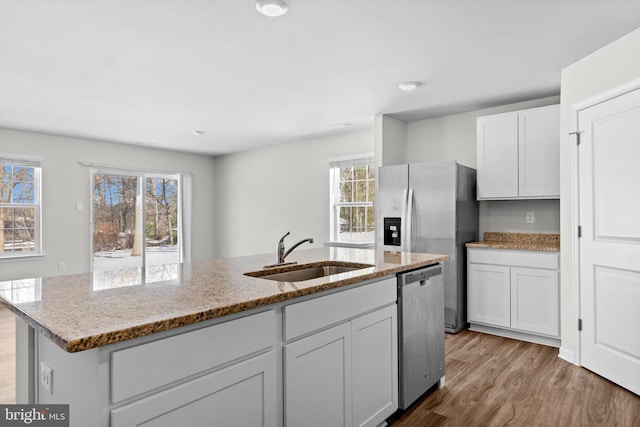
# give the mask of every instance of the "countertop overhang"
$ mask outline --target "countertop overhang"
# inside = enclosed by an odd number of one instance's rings
[[[262,266],[273,262],[274,254],[268,254],[163,266],[148,267],[144,273],[140,268],[0,282],[0,302],[67,352],[78,352],[269,305],[316,293],[391,275],[449,260],[448,255],[383,251],[333,247],[295,251],[287,260],[303,264],[326,261],[367,263],[372,267],[299,282],[278,282],[244,275],[245,272],[260,270]]]

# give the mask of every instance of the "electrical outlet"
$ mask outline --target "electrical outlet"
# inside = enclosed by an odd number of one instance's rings
[[[534,212],[526,212],[526,223],[534,223],[535,221],[535,217]]]
[[[66,269],[66,263],[64,262],[59,262],[58,267],[59,272],[64,272]]]
[[[52,395],[52,388],[53,372],[51,368],[41,361],[40,364],[40,382],[43,387]]]

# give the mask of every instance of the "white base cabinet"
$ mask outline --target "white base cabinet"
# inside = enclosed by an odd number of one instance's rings
[[[352,425],[352,406],[351,340],[350,325],[346,323],[318,333],[285,346],[285,426],[330,426],[343,427]]]
[[[557,253],[468,248],[468,318],[472,329],[495,333],[550,345],[559,346],[559,257]]]
[[[225,369],[204,376],[111,411],[111,427],[151,426],[205,426],[210,425],[233,426],[276,426],[276,408],[277,400],[274,392],[276,388],[275,367],[276,363],[274,351],[237,364]]]
[[[290,322],[296,325],[297,335],[289,336],[292,341],[284,345],[285,377],[285,426],[377,426],[396,411],[398,404],[398,381],[396,279],[392,278],[372,285],[338,293],[284,307],[285,332]]]

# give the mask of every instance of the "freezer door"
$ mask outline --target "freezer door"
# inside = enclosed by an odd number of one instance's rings
[[[406,197],[408,186],[408,165],[403,165],[397,165],[381,167],[378,169],[377,184],[377,190],[375,199],[376,209],[376,247],[380,249],[394,251],[401,251],[403,246],[384,246],[384,218],[402,218],[403,214],[403,208],[406,208]],[[404,229],[404,223],[400,226]]]

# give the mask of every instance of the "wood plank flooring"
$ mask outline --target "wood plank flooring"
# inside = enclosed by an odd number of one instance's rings
[[[10,404],[15,403],[15,317],[8,309],[0,304],[0,403]]]
[[[550,347],[464,330],[457,334],[447,334],[445,339],[446,357],[446,383],[443,389],[434,391],[423,400],[411,407],[391,423],[392,427],[466,426],[484,426],[615,427],[640,427],[640,397],[583,368],[571,364],[559,358],[557,349]]]

